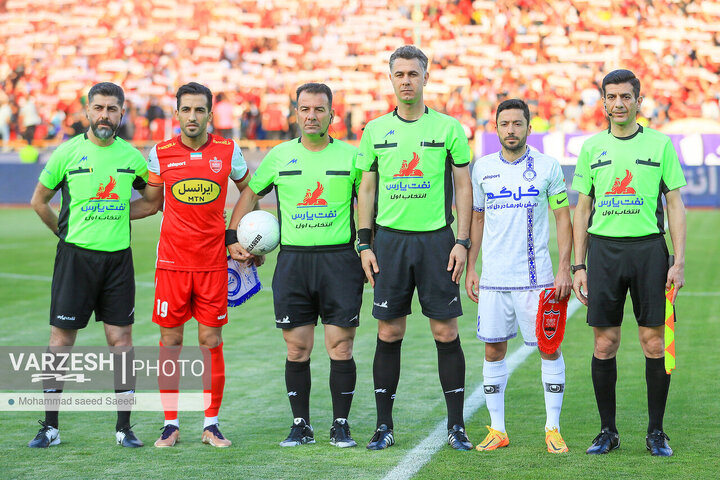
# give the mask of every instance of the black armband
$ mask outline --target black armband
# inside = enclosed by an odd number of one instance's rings
[[[369,228],[362,228],[358,230],[358,243],[361,244],[370,244],[371,240],[371,229]]]
[[[230,229],[226,229],[225,234],[225,244],[226,246],[231,245],[235,243],[238,243],[237,230]]]

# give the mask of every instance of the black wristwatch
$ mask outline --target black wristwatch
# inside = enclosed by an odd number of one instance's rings
[[[580,264],[576,265],[571,265],[570,268],[572,273],[575,274],[577,271],[582,270],[586,270],[586,265],[584,264]]]
[[[456,238],[455,243],[461,245],[467,249],[470,249],[472,244],[470,239],[469,238],[467,239],[457,239]]]

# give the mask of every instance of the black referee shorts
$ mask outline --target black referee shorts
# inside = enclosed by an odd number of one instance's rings
[[[358,326],[365,277],[359,257],[352,247],[342,246],[341,248],[323,251],[282,249],[278,255],[272,285],[276,323],[276,327],[286,329],[310,324],[317,325],[318,316],[322,319],[322,323],[346,328]]]
[[[613,238],[590,235],[587,261],[588,288],[589,292],[588,301],[587,321],[590,326],[597,327],[621,326],[624,307],[628,289],[632,299],[633,309],[638,325],[652,327],[663,325],[665,320],[665,287],[668,269],[668,250],[663,236],[659,234],[640,238]]]
[[[423,314],[427,317],[436,320],[448,320],[462,315],[462,309],[460,300],[459,285],[452,281],[452,272],[447,271],[449,255],[455,244],[455,237],[451,228],[447,227],[432,232],[400,232],[380,227],[375,236],[374,250],[380,271],[375,277],[373,316],[380,320],[390,320],[411,314],[412,298],[416,287]]]
[[[95,311],[95,319],[108,324],[120,326],[134,324],[135,283],[131,248],[115,252],[107,252],[84,249],[60,240],[57,247],[51,291],[50,324],[63,329],[81,329],[87,326],[91,314]]]

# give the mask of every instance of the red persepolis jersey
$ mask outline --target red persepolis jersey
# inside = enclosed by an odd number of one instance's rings
[[[193,150],[182,143],[180,136],[157,144],[152,148],[148,159],[150,175],[149,184],[153,186],[164,185],[164,203],[160,237],[158,245],[156,268],[170,270],[195,271],[226,270],[225,221],[223,217],[229,177],[236,182],[242,182],[249,172],[240,149],[235,142],[209,133],[207,142],[197,150]]]

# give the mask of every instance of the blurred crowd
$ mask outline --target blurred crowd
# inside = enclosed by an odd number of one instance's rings
[[[293,102],[296,86],[307,81],[327,82],[335,92],[335,119],[330,132],[337,138],[356,138],[367,121],[395,106],[386,65],[391,52],[401,44],[414,43],[424,50],[431,61],[426,103],[459,119],[470,138],[478,131],[491,129],[495,105],[506,97],[521,97],[531,105],[533,131],[594,131],[606,126],[598,85],[605,73],[616,68],[631,68],[643,82],[642,122],[656,127],[681,118],[720,120],[720,1],[663,0],[215,0],[0,0],[0,137],[59,140],[87,130],[83,109],[84,93],[97,81],[112,81],[124,87],[128,101],[120,136],[140,142],[164,139],[177,129],[173,121],[175,88],[191,80],[207,84],[216,94],[214,128],[227,136],[249,139],[282,139],[295,137]]]

